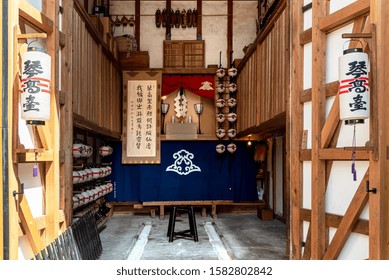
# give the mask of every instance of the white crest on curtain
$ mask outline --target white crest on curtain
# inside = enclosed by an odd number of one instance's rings
[[[192,172],[201,172],[201,169],[192,162],[193,157],[195,156],[193,154],[183,149],[173,154],[173,158],[175,159],[175,162],[171,165],[166,168],[166,171],[170,171],[178,173],[180,175],[187,175]]]

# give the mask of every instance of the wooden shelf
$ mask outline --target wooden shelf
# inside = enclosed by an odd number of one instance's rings
[[[102,127],[97,124],[94,123],[75,113],[73,113],[73,126],[82,129],[92,132],[95,134],[110,138],[113,140],[120,140],[121,138],[121,133],[110,130],[106,128]]]

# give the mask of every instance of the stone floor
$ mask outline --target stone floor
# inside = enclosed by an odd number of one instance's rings
[[[285,224],[277,220],[265,221],[258,219],[256,214],[218,214],[217,220],[209,216],[203,217],[196,212],[196,218],[199,241],[195,242],[189,237],[177,237],[169,244],[167,234],[168,216],[163,220],[143,215],[133,215],[117,214],[112,216],[108,221],[105,228],[100,234],[103,250],[100,260],[124,260],[128,259],[147,260],[210,260],[227,259],[250,260],[278,260],[289,259],[286,255],[286,229]],[[189,228],[188,220],[185,214],[177,218],[175,231],[185,230]]]

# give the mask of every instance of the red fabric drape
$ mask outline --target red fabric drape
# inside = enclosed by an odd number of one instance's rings
[[[164,75],[162,79],[162,97],[176,91],[181,87],[197,95],[208,98],[214,98],[214,75]]]

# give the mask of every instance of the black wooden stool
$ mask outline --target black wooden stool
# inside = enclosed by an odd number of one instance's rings
[[[198,242],[198,235],[197,231],[195,215],[193,210],[193,206],[188,206],[187,208],[183,208],[175,206],[172,206],[172,208],[170,212],[168,228],[167,236],[169,237],[169,242],[173,242],[174,236],[181,236],[193,238],[195,242]],[[181,212],[186,213],[188,213],[188,216],[190,229],[182,231],[176,232],[173,230],[175,229],[176,215]]]

